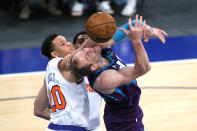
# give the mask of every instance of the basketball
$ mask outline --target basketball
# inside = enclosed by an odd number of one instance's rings
[[[106,42],[112,38],[115,33],[115,32],[117,29],[117,27],[115,19],[110,15],[106,13],[101,12],[97,12],[97,13],[92,14],[88,19],[86,22],[86,31],[90,38],[95,41],[101,43],[102,43]]]

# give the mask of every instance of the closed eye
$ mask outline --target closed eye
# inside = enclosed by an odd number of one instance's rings
[[[64,42],[62,41],[60,41],[60,45],[64,45]]]

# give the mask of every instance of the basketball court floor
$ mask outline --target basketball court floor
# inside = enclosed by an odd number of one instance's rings
[[[145,126],[145,130],[150,131],[196,131],[197,129],[196,121],[197,115],[197,74],[197,55],[196,51],[197,47],[196,43],[197,37],[195,36],[186,36],[182,37],[167,37],[165,46],[158,40],[154,38],[144,45],[149,55],[152,67],[151,71],[138,79],[138,83],[142,90],[142,94],[140,104],[144,112],[144,117],[143,121]],[[38,118],[33,115],[33,106],[36,95],[43,82],[44,76],[44,71],[48,60],[41,55],[39,48],[24,48],[26,49],[4,50],[0,51],[0,56],[1,62],[0,67],[0,90],[1,88],[0,97],[0,121],[1,119],[0,130],[11,131],[15,130],[20,131],[43,131],[48,126],[49,121]],[[133,64],[134,56],[130,41],[124,40],[115,45],[113,48],[120,58],[128,64]],[[103,106],[101,112],[101,127],[102,131],[105,131],[102,117],[103,113]]]

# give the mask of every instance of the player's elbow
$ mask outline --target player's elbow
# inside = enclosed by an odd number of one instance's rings
[[[45,115],[45,112],[36,107],[34,107],[34,115],[41,118],[45,118],[43,116],[44,113]]]
[[[40,117],[41,113],[38,111],[34,109],[34,115],[38,117]]]
[[[34,115],[38,117],[39,117],[41,113],[38,109],[34,107]]]
[[[145,74],[151,70],[151,65],[149,64],[140,68],[137,68],[138,75],[141,76]]]
[[[35,99],[34,106],[34,115],[40,117],[40,116],[42,113],[38,105],[36,100]]]
[[[147,65],[143,68],[143,69],[142,73],[145,74],[151,70],[151,65],[149,64]]]
[[[145,73],[149,72],[151,69],[151,65],[150,64],[146,67],[145,72]]]

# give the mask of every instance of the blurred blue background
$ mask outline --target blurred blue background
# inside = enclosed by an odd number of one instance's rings
[[[33,0],[31,3],[31,18],[25,22],[18,19],[18,14],[21,6],[16,4],[16,1],[6,8],[2,9],[0,5],[0,74],[25,72],[40,71],[44,71],[48,61],[45,57],[41,55],[40,47],[43,40],[49,33],[56,33],[64,36],[71,42],[74,35],[80,31],[85,29],[85,23],[87,19],[94,11],[87,11],[82,17],[74,18],[70,16],[70,12],[66,3],[66,2],[59,7],[63,12],[63,16],[52,16],[42,9],[38,0]],[[147,43],[143,43],[147,51],[151,62],[188,59],[197,59],[197,26],[195,26],[197,21],[196,9],[197,1],[195,0],[186,1],[184,0],[175,1],[165,0],[144,0],[138,0],[137,13],[143,16],[149,25],[163,29],[169,34],[166,38],[166,43],[164,46],[157,38],[153,38]],[[112,47],[121,59],[128,64],[133,63],[134,59],[133,49],[129,40],[124,40]],[[112,2],[112,7],[115,11],[114,17],[117,21],[117,25],[119,26],[127,22],[129,17],[120,16],[119,10],[123,7],[114,6]],[[133,14],[131,18],[136,17]]]

